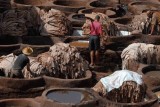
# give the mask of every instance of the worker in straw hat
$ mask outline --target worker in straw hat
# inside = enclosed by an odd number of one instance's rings
[[[27,47],[22,50],[22,54],[18,55],[18,56],[13,65],[12,70],[10,77],[13,78],[24,78],[22,71],[25,66],[27,66],[27,70],[30,71],[31,71],[30,68],[30,62],[28,56],[33,53],[33,49],[31,47]]]

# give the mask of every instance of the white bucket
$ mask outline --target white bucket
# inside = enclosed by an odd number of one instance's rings
[[[121,31],[123,30],[119,31],[118,37],[119,36],[127,36],[131,35],[131,32],[127,31]]]
[[[83,36],[82,33],[84,31],[80,30],[74,30],[72,36]]]

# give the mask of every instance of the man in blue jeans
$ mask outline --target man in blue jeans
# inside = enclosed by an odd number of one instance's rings
[[[92,23],[91,21],[90,28],[90,35],[89,42],[90,56],[91,61],[90,66],[94,66],[94,65],[99,63],[99,56],[100,42],[100,37],[102,34],[102,27],[100,21],[99,23],[100,17],[98,14],[95,18],[95,19]]]

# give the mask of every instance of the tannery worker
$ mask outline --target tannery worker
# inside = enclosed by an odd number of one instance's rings
[[[10,77],[13,78],[24,78],[22,71],[25,66],[27,66],[27,70],[30,71],[31,71],[30,68],[30,62],[28,57],[32,52],[33,54],[33,49],[31,47],[27,47],[22,50],[22,54],[18,55],[18,56],[13,65],[11,75]]]
[[[90,55],[91,61],[90,66],[94,66],[95,64],[96,63],[94,62],[99,63],[99,56],[100,42],[100,37],[102,34],[102,27],[100,21],[99,23],[100,17],[98,14],[96,17],[95,15],[95,19],[92,23],[91,21],[90,28],[90,34],[89,43]]]

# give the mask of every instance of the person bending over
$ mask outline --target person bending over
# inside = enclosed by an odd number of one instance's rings
[[[13,65],[11,75],[10,77],[13,78],[24,78],[22,71],[25,66],[27,66],[27,70],[30,71],[30,62],[28,57],[32,52],[33,54],[33,49],[31,47],[27,47],[22,50],[22,54],[18,55],[18,56]]]

